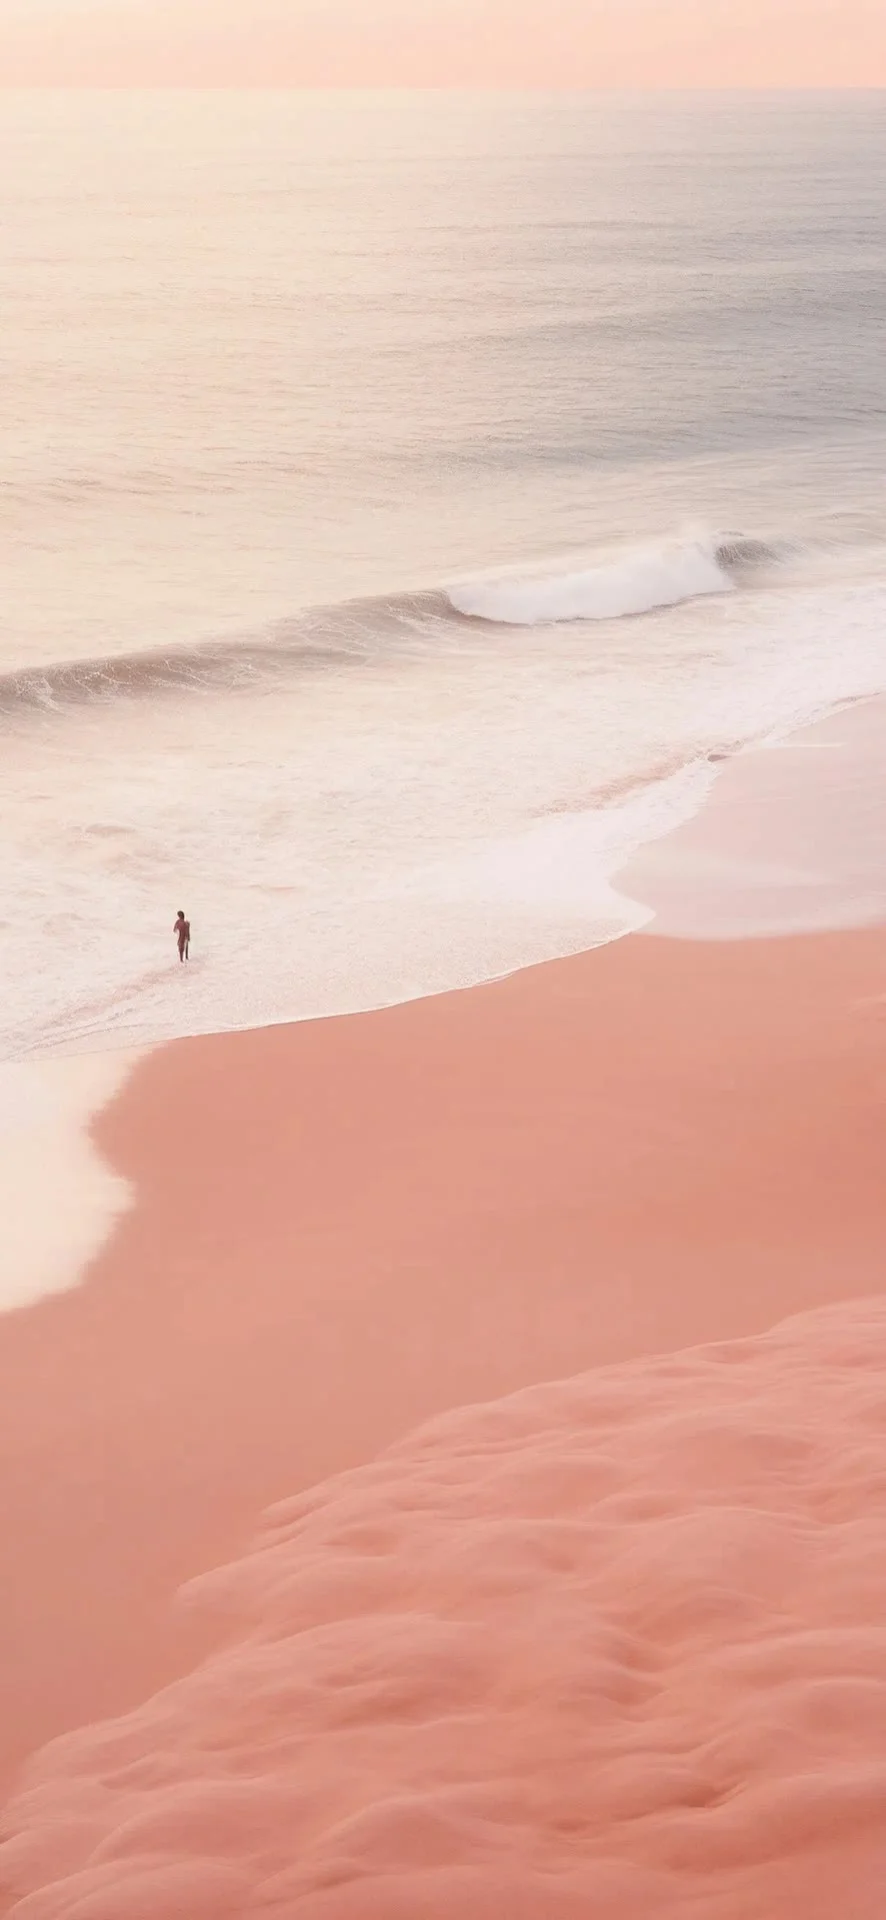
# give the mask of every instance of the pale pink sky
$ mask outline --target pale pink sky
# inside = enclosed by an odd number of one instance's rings
[[[526,86],[622,87],[699,86],[821,87],[886,85],[886,0],[0,0],[0,82],[29,85]]]

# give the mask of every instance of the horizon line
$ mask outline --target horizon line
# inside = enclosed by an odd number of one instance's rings
[[[313,81],[279,83],[252,81],[238,83],[207,80],[203,82],[170,80],[148,82],[100,80],[88,81],[11,81],[0,77],[0,92],[44,93],[140,92],[147,93],[304,93],[395,94],[432,93],[509,95],[513,96],[552,95],[588,96],[598,94],[648,97],[663,94],[736,95],[756,94],[821,95],[866,93],[886,95],[886,82],[839,81],[828,85],[808,83],[760,82],[742,84],[677,82],[642,86],[619,85],[605,82],[583,85],[551,84],[524,85],[479,83],[469,85],[438,82],[363,85],[353,82],[328,83]]]

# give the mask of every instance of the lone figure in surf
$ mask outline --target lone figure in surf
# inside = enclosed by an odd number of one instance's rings
[[[177,938],[180,963],[184,962],[189,956],[190,924],[185,915],[183,909],[179,911],[173,930]]]

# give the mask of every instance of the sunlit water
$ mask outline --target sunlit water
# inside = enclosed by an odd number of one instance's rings
[[[630,850],[699,805],[719,755],[886,684],[886,356],[886,103],[879,97],[640,99],[186,95],[6,96],[0,132],[5,201],[0,247],[4,377],[0,390],[0,862],[0,1055],[77,1050],[378,1003],[469,981],[616,935],[632,918],[606,881]],[[193,921],[193,961],[179,969],[170,930],[180,905]]]

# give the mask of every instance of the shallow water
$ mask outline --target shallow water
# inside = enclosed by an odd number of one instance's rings
[[[0,394],[2,597],[0,635],[1,1056],[79,1050],[366,1005],[459,984],[614,936],[639,918],[607,884],[627,854],[698,806],[718,755],[886,685],[886,388],[879,326],[886,286],[886,109],[879,98],[658,99],[177,95],[11,96],[0,137],[9,194],[0,257],[8,377]],[[181,905],[195,928],[191,969],[178,970],[170,930]]]

